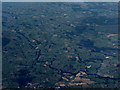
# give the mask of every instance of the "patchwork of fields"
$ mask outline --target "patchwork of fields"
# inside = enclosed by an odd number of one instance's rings
[[[118,3],[80,3],[3,3],[3,23],[2,21],[3,27],[3,51],[2,49],[3,57],[2,55],[3,61],[2,60],[3,68],[3,88],[62,88],[66,88],[70,87],[75,88],[87,88],[85,87],[94,88],[118,88],[118,67],[120,67],[118,60]]]

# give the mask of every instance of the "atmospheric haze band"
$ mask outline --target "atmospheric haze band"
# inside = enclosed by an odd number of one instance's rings
[[[2,2],[0,0],[0,90],[1,90],[2,86]]]
[[[3,2],[119,2],[120,0],[0,0]]]

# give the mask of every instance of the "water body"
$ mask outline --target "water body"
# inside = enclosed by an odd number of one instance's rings
[[[10,39],[6,38],[2,38],[2,45],[3,47],[10,43]]]

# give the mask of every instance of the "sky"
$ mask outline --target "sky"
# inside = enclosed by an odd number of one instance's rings
[[[116,2],[120,1],[120,0],[0,0],[0,1],[5,2]]]

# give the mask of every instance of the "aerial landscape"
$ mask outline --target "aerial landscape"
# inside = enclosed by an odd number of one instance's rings
[[[97,3],[83,2],[76,3],[70,2],[41,2],[37,3],[29,2],[22,3],[17,2],[5,3],[5,1],[2,5],[2,66],[2,88],[118,88],[119,79],[118,69],[120,65],[118,61],[118,3],[116,2],[107,3],[103,2],[104,3],[95,2]]]

